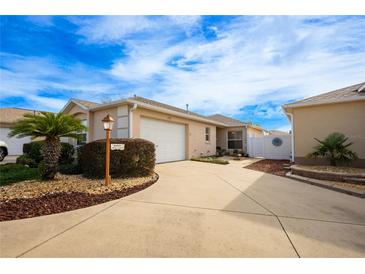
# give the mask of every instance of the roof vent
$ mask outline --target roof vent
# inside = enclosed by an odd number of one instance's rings
[[[357,92],[361,93],[364,92],[365,92],[365,84],[361,85],[357,90]]]
[[[186,111],[189,112],[189,104],[186,104]]]

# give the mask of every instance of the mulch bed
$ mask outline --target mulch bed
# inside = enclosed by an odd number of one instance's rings
[[[245,167],[245,168],[253,170],[259,171],[276,175],[281,176],[285,176],[285,174],[289,171],[285,169],[284,170],[284,166],[289,165],[291,161],[287,160],[261,160]]]
[[[118,199],[132,194],[142,190],[154,184],[158,179],[158,174],[153,180],[121,190],[118,190],[106,193],[98,194],[93,194],[78,192],[73,192],[67,193],[63,192],[45,195],[40,197],[32,198],[18,198],[0,202],[0,221],[4,221],[28,218],[39,216],[52,214],[79,209]]]

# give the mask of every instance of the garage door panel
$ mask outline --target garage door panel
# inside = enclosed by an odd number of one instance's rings
[[[156,162],[158,163],[174,161],[183,160],[185,159],[185,125],[167,122],[162,121],[143,117],[140,124],[140,134],[141,138],[146,139],[152,142],[156,145]]]

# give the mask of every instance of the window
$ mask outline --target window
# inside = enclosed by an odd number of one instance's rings
[[[242,131],[228,131],[228,149],[242,149]]]
[[[79,146],[83,145],[87,143],[87,133],[84,131],[83,131],[78,134],[80,137],[81,138],[77,140],[77,146]],[[81,120],[81,123],[85,126],[87,126],[87,120],[85,119],[86,120]]]
[[[206,142],[210,142],[210,129],[211,128],[207,127],[205,129],[205,140]]]
[[[77,140],[77,146],[80,146],[86,144],[87,139],[86,137],[86,133],[81,133],[77,135],[80,136],[80,139]]]

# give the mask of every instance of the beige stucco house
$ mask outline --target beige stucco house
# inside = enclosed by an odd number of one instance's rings
[[[283,108],[292,124],[292,139],[293,137],[292,148],[292,159],[295,163],[304,164],[325,164],[325,160],[317,160],[305,158],[307,154],[313,151],[313,147],[318,143],[313,138],[322,139],[334,132],[339,132],[345,134],[353,144],[350,148],[357,153],[359,160],[353,163],[354,166],[365,167],[365,82],[322,94],[292,103],[284,105]]]
[[[190,111],[178,108],[141,97],[134,96],[134,97],[103,104],[99,104],[83,100],[71,99],[62,110],[62,112],[72,114],[83,121],[88,128],[87,132],[83,133],[84,140],[78,143],[79,144],[105,138],[105,134],[101,120],[109,113],[116,121],[111,136],[113,138],[143,138],[152,141],[156,146],[156,158],[157,162],[165,162],[189,159],[193,157],[212,155],[216,154],[216,147],[219,146],[229,151],[236,149],[245,152],[247,143],[246,136],[254,134],[263,134],[263,129],[257,126],[250,125],[221,115],[216,115],[207,117]]]
[[[12,125],[19,119],[23,118],[23,114],[38,114],[39,112],[35,110],[26,109],[10,107],[8,108],[0,108],[0,140],[6,143],[8,147],[8,152],[7,150],[8,155],[13,156],[23,155],[23,144],[31,141],[30,137],[17,138],[15,137],[10,138],[8,135],[10,133]]]

